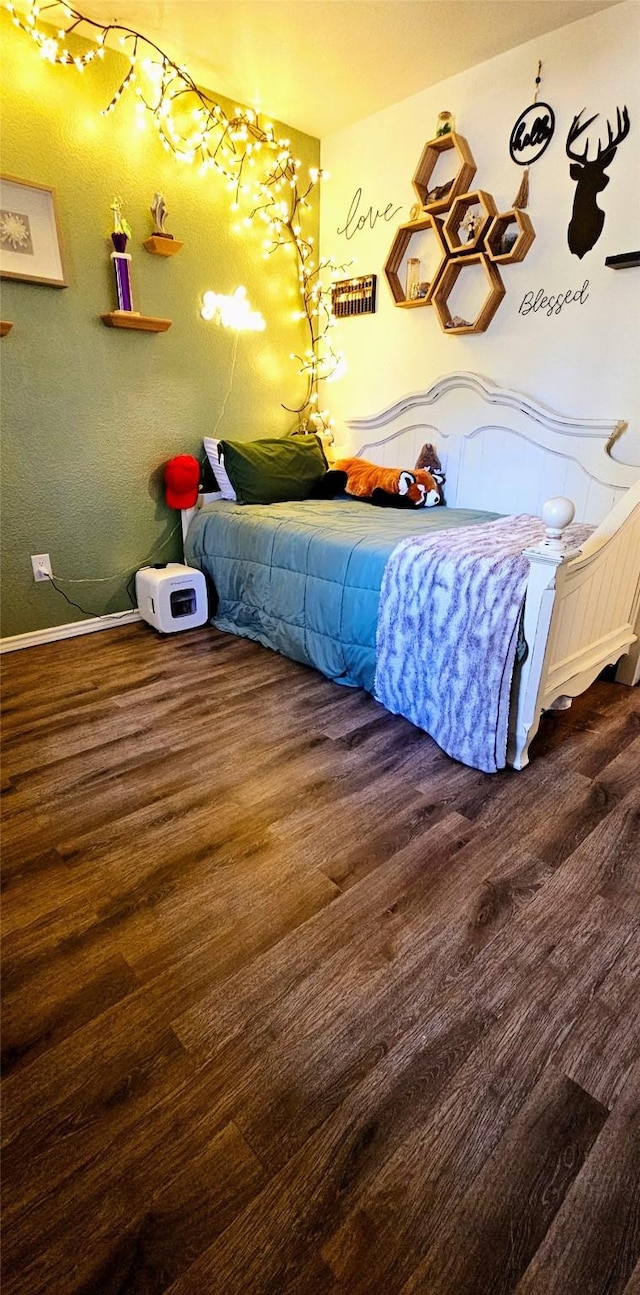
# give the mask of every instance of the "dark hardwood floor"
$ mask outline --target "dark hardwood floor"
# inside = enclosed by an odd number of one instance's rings
[[[600,681],[568,711],[545,717],[526,771],[484,775],[452,762],[423,734],[373,702],[257,646],[206,629],[162,639],[146,626],[131,626],[4,657],[3,864],[3,1295],[508,1295],[638,1295],[640,1283],[640,691]]]

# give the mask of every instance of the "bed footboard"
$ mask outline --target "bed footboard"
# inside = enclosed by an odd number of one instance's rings
[[[640,600],[640,482],[631,488],[577,552],[568,550],[561,535],[574,514],[569,500],[553,501],[542,510],[548,533],[540,545],[525,551],[531,565],[525,604],[524,634],[529,648],[528,656],[515,675],[511,701],[508,763],[519,769],[528,763],[528,747],[537,730],[542,712],[581,694],[607,665],[613,665],[629,653],[629,661],[619,672],[620,681],[635,683],[638,667],[638,624]],[[555,511],[551,505],[568,505]]]

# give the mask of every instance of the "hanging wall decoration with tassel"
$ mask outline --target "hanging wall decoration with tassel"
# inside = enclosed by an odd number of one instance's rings
[[[511,133],[509,145],[510,155],[515,164],[524,168],[523,177],[513,204],[515,209],[523,209],[527,207],[529,199],[529,167],[540,158],[550,143],[555,127],[555,115],[550,105],[544,102],[538,102],[541,80],[542,64],[539,60],[537,74],[535,79],[536,89],[533,103],[520,114]]]

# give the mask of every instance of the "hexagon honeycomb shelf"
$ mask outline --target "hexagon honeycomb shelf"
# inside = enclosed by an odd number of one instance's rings
[[[458,195],[468,190],[477,169],[466,139],[452,132],[426,143],[412,181],[413,187],[422,207],[432,214],[438,214],[448,210],[453,199]],[[456,175],[439,197],[434,196],[430,201],[429,196],[438,186],[430,184],[438,161],[442,154],[450,149],[454,149],[459,163]]]
[[[465,254],[481,250],[486,232],[497,213],[497,208],[492,195],[479,189],[459,196],[455,199],[445,221],[443,230],[446,243],[451,253],[455,255]],[[473,208],[479,208],[476,223],[465,242],[460,238],[460,232],[466,218]]]
[[[384,271],[395,305],[404,309],[433,304],[442,330],[453,335],[485,332],[504,296],[505,288],[497,266],[523,260],[535,238],[535,232],[527,214],[518,208],[499,214],[492,195],[481,189],[470,191],[470,186],[477,169],[467,141],[461,136],[452,132],[429,141],[423,148],[412,182],[422,208],[422,216],[398,227],[384,267]],[[428,230],[442,253],[421,298],[407,299],[406,289],[399,272],[406,261],[412,239]],[[448,303],[461,272],[469,265],[480,266],[487,282],[487,294],[473,321],[454,322]],[[444,153],[453,148],[458,166],[453,180],[439,186],[434,181],[437,164]],[[464,243],[459,235],[474,207],[479,208],[477,222]]]
[[[406,308],[412,308],[429,305],[446,260],[446,250],[442,233],[442,222],[430,215],[425,214],[420,219],[398,226],[384,269],[385,274],[396,305]],[[432,275],[425,295],[416,299],[407,299],[405,288],[399,276],[398,271],[409,250],[412,239],[425,231],[431,231],[439,258],[436,269]]]
[[[487,253],[492,261],[499,264],[509,264],[523,260],[535,238],[535,233],[530,219],[526,213],[520,209],[515,208],[495,216],[486,236],[485,244]],[[507,232],[514,225],[513,238],[507,239]]]
[[[505,288],[497,268],[482,251],[466,257],[448,260],[435,288],[432,298],[432,302],[443,331],[458,335],[482,332],[486,330],[497,310],[505,294]],[[476,264],[480,265],[486,276],[488,293],[474,321],[458,325],[454,324],[448,305],[449,299],[460,274],[469,267]]]

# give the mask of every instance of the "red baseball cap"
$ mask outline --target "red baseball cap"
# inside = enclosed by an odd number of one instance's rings
[[[193,455],[176,455],[166,465],[164,471],[164,481],[166,489],[165,498],[168,506],[177,509],[186,509],[194,506],[197,500],[200,480],[200,465]]]

